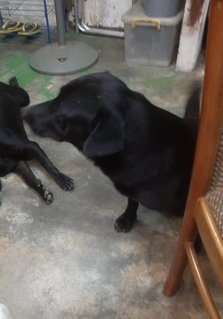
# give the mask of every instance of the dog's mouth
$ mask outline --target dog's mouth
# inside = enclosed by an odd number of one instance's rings
[[[52,120],[53,114],[52,100],[44,103],[29,107],[29,108],[23,110],[22,115],[23,119],[26,121],[33,131],[33,132],[42,137],[47,137],[52,138],[56,140],[61,141],[61,138],[56,134],[54,126],[54,121]]]
[[[46,117],[42,113],[40,108],[42,107],[40,106],[32,106],[28,108],[22,110],[22,117],[29,125],[32,129],[34,131],[39,134],[40,134],[41,131],[40,128],[42,124]]]

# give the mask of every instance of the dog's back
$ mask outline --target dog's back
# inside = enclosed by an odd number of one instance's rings
[[[15,100],[17,105],[21,107],[26,106],[30,103],[30,99],[28,94],[25,90],[18,86],[17,82],[15,78],[11,78],[13,79],[10,79],[10,85],[0,82],[0,96],[7,96],[14,99]],[[1,107],[1,103],[0,105]],[[2,101],[1,102],[2,104]]]
[[[8,131],[10,130],[26,136],[20,113],[20,108],[28,105],[30,100],[29,101],[29,96],[25,90],[15,85],[9,85],[2,82],[0,82],[0,130],[2,131],[6,129]],[[15,80],[11,79],[12,83],[15,84]]]
[[[18,160],[11,156],[11,153],[13,153],[13,147],[20,144],[21,139],[24,143],[27,139],[27,136],[24,128],[22,119],[20,113],[20,108],[29,104],[29,96],[27,92],[21,88],[17,86],[18,84],[15,77],[10,80],[11,84],[10,85],[0,82],[0,177],[4,176],[13,171],[17,167]],[[19,156],[19,152],[14,155]],[[19,145],[17,150],[19,151]]]
[[[192,92],[186,107],[185,117],[183,119],[152,104],[142,95],[127,88],[123,90],[121,99],[127,103],[120,106],[124,122],[126,138],[124,150],[116,154],[102,158],[94,158],[95,163],[109,176],[114,183],[117,189],[122,193],[149,208],[164,211],[176,212],[183,213],[191,175],[195,145],[199,110],[199,90],[197,87]]]

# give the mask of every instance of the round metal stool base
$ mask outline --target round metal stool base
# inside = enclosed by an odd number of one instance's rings
[[[71,74],[80,71],[89,67],[93,65],[97,61],[98,57],[98,53],[95,49],[88,45],[84,43],[80,42],[76,42],[72,43],[67,43],[64,45],[59,45],[58,43],[54,43],[41,48],[35,52],[31,55],[29,63],[32,68],[36,71],[42,73],[52,75],[62,75]]]

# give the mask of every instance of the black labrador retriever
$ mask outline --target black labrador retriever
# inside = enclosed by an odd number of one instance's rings
[[[61,173],[52,163],[37,143],[29,141],[26,133],[24,127],[20,108],[28,105],[30,101],[29,96],[26,91],[19,87],[16,78],[13,78],[9,81],[10,85],[0,82],[0,177],[3,177],[9,173],[14,172],[22,176],[26,183],[38,192],[47,204],[53,202],[53,194],[43,186],[40,180],[35,177],[26,161],[31,160],[37,160],[54,179],[61,188],[65,190],[72,190],[74,186],[72,179]],[[0,181],[0,191],[2,186]]]
[[[187,196],[194,154],[198,116],[198,112],[193,111],[194,116],[189,116],[194,101],[194,110],[199,109],[199,98],[195,99],[198,90],[194,90],[193,97],[188,106],[185,118],[181,118],[152,104],[143,95],[131,90],[118,78],[107,72],[88,75],[76,79],[61,88],[59,95],[53,100],[31,107],[24,116],[34,132],[44,137],[49,137],[58,141],[66,141],[72,143],[98,166],[112,181],[117,189],[124,195],[128,197],[128,204],[126,210],[115,222],[115,230],[122,232],[127,232],[132,228],[137,216],[138,202],[151,209],[169,212],[183,213]]]

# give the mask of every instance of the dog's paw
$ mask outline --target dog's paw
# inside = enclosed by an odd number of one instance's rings
[[[74,183],[73,179],[63,174],[61,174],[57,176],[57,182],[58,184],[63,190],[68,191],[72,191],[74,188]]]
[[[135,219],[129,219],[121,215],[121,216],[117,218],[115,222],[114,227],[117,232],[124,232],[124,233],[128,232],[133,228],[135,221]]]
[[[45,189],[43,193],[43,197],[44,201],[48,204],[51,204],[54,200],[53,193],[50,191],[46,190]]]

